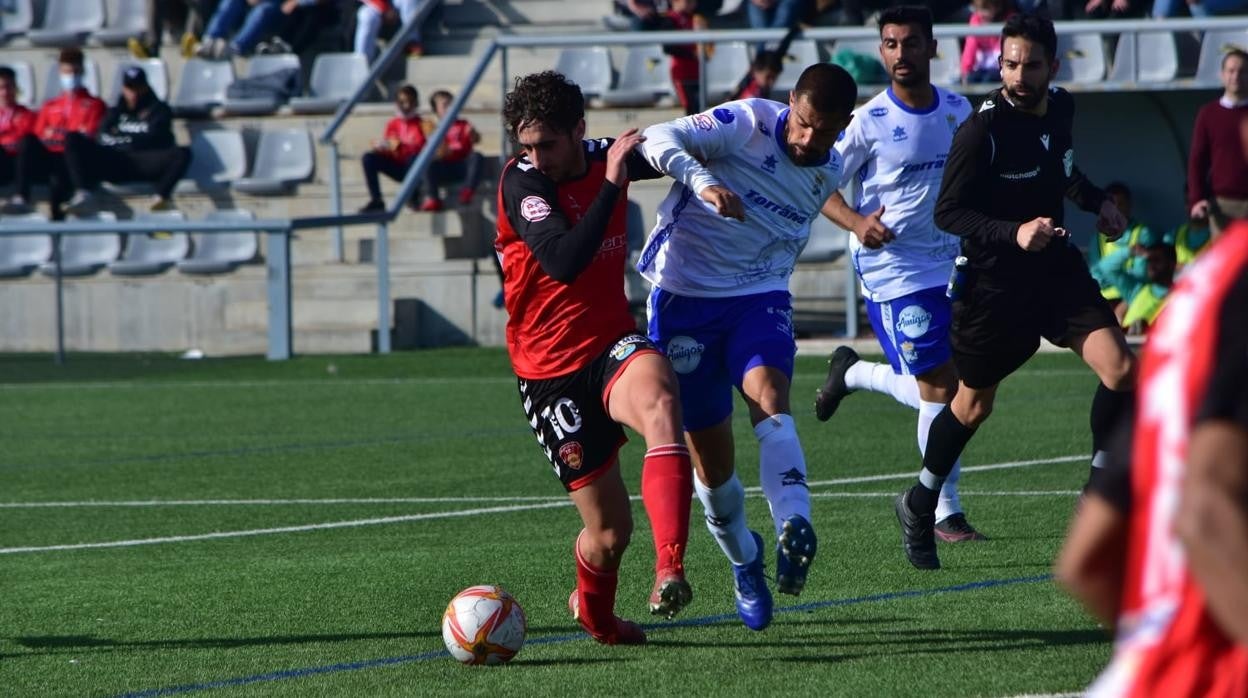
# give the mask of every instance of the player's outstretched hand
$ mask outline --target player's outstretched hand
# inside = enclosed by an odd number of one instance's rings
[[[704,201],[712,205],[720,215],[726,218],[734,218],[740,221],[745,221],[745,213],[744,204],[736,194],[724,186],[718,185],[712,185],[703,190],[700,196]]]
[[[637,128],[630,128],[618,136],[608,150],[605,176],[607,180],[619,187],[623,187],[628,181],[627,159],[634,147],[646,140]]]
[[[1053,219],[1045,217],[1039,217],[1020,225],[1016,237],[1017,244],[1026,251],[1038,251],[1044,249],[1053,237],[1065,233],[1061,228],[1055,228]]]
[[[882,223],[881,219],[885,209],[882,205],[880,208],[860,220],[859,224],[852,231],[862,245],[869,249],[878,249],[895,238],[895,233]]]
[[[1096,227],[1102,233],[1112,242],[1121,237],[1127,226],[1126,219],[1113,202],[1108,197],[1102,204],[1100,209]]]

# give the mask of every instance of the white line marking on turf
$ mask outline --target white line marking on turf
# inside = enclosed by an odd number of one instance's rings
[[[1071,692],[1067,693],[1037,694],[1024,694],[1007,697],[1010,698],[1080,698],[1086,694],[1082,692]]]
[[[1021,468],[1044,464],[1073,462],[1091,459],[1087,455],[1072,455],[1040,459],[1027,460],[963,467],[961,472],[966,473],[1005,469]],[[827,480],[811,481],[807,483],[809,487],[813,487],[908,479],[917,478],[917,469],[903,473],[852,477]],[[761,487],[748,487],[746,492],[761,492]]]
[[[564,499],[560,501],[444,512],[438,512],[292,526],[201,534],[103,542],[8,548],[0,548],[0,554],[122,547],[265,535],[272,534],[389,524],[434,519],[459,517],[571,506],[571,500]]]
[[[965,497],[1000,497],[1004,496],[1031,497],[1054,496],[1075,496],[1080,494],[1080,490],[1049,490],[1027,491],[960,491],[959,495]],[[811,498],[857,498],[896,497],[899,493],[895,491],[887,492],[827,492],[811,493]]]

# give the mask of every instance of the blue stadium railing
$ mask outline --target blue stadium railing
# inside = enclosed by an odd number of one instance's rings
[[[784,30],[723,30],[585,34],[573,36],[530,36],[498,35],[485,49],[442,120],[408,172],[386,211],[374,214],[342,214],[334,134],[391,62],[405,51],[406,37],[422,22],[437,3],[431,3],[397,33],[382,56],[374,63],[368,80],[339,109],[319,140],[332,148],[331,195],[333,210],[331,215],[236,222],[220,221],[153,222],[145,221],[90,222],[80,221],[45,223],[6,219],[0,227],[0,234],[52,234],[58,250],[60,235],[107,233],[199,232],[206,234],[245,231],[265,232],[267,237],[268,359],[284,360],[292,355],[290,236],[293,231],[329,227],[335,234],[334,247],[341,255],[341,227],[351,225],[377,225],[376,257],[378,298],[378,352],[390,353],[390,304],[388,224],[396,218],[433,161],[438,146],[498,53],[503,94],[510,88],[508,50],[513,48],[708,43],[731,41],[762,42],[781,40]],[[1228,30],[1248,29],[1248,16],[1213,19],[1111,20],[1057,23],[1059,34],[1120,34],[1133,41],[1140,32]],[[816,28],[801,33],[800,38],[822,40],[877,38],[876,29],[864,28]],[[998,34],[1001,25],[939,25],[934,29],[937,38]],[[56,274],[57,358],[63,361],[62,278]],[[847,298],[852,300],[857,290],[852,275],[848,275]],[[1211,87],[1177,80],[1175,88]],[[846,313],[856,326],[855,312]],[[705,87],[700,102],[706,104]]]

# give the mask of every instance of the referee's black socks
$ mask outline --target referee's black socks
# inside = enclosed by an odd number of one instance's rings
[[[1089,420],[1092,435],[1093,449],[1088,484],[1098,479],[1109,458],[1114,446],[1112,436],[1120,424],[1128,424],[1133,417],[1135,394],[1135,390],[1115,391],[1100,382],[1093,397]],[[1128,443],[1119,445],[1119,448],[1130,448]],[[1112,454],[1117,457],[1125,454]]]
[[[913,512],[921,514],[935,512],[941,487],[976,430],[961,423],[953,413],[950,406],[946,405],[934,419],[931,425],[923,459],[923,466],[919,476],[919,482],[911,488],[906,503]]]

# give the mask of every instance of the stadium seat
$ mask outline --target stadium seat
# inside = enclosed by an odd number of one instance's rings
[[[229,273],[241,264],[255,259],[259,251],[258,234],[249,231],[222,233],[196,233],[192,235],[193,251],[188,258],[177,263],[178,268],[182,273],[197,274]],[[237,209],[212,211],[204,219],[210,221],[228,221],[253,220],[254,216],[250,211]]]
[[[364,55],[356,53],[327,53],[318,55],[313,64],[309,81],[309,97],[296,97],[290,100],[289,105],[294,112],[299,114],[318,113],[330,113],[336,111],[341,103],[349,99],[369,75],[369,67]]]
[[[50,259],[52,252],[52,238],[47,235],[0,235],[0,278],[17,278],[27,276],[38,266]],[[0,216],[0,226],[5,221],[19,220],[45,222],[48,220],[42,214],[33,213],[19,216]]]
[[[653,106],[659,98],[673,95],[673,88],[670,77],[668,57],[659,45],[638,45],[629,47],[617,85],[602,95],[604,105],[612,107],[638,107]]]
[[[191,162],[183,179],[179,181],[175,191],[184,193],[191,191],[209,192],[227,189],[231,183],[246,175],[247,161],[245,142],[240,132],[227,129],[193,131],[191,139]]]
[[[185,233],[173,233],[166,236],[155,237],[142,233],[131,233],[126,235],[125,250],[120,259],[107,265],[113,275],[126,276],[155,275],[160,273],[186,258],[190,247],[189,236]],[[138,214],[134,217],[134,221],[185,221],[184,215],[178,211],[164,211]]]
[[[85,234],[63,235],[61,239],[61,276],[88,276],[117,259],[121,251],[121,236],[114,233],[101,233],[99,234]],[[80,217],[79,220],[115,221],[116,217],[110,212],[105,211],[88,216]],[[49,260],[38,267],[44,275],[56,276],[56,263]]]
[[[178,115],[189,116],[203,116],[225,100],[227,87],[236,79],[231,61],[214,61],[196,58],[186,60],[173,98],[170,104]]]
[[[818,45],[814,40],[794,40],[783,58],[783,69],[774,86],[774,91],[786,93],[792,90],[802,72],[810,65],[822,62]]]
[[[937,54],[930,64],[930,78],[932,83],[942,87],[957,86],[960,90],[961,73],[959,44],[956,38],[950,37],[939,41],[937,45]]]
[[[246,193],[258,195],[283,195],[291,193],[297,183],[308,180],[314,172],[315,157],[311,137],[306,128],[286,128],[261,131],[250,176],[234,181],[234,189]]]
[[[245,80],[270,76],[283,71],[294,70],[296,88],[291,91],[292,96],[301,92],[301,88],[297,87],[301,68],[298,55],[288,54],[260,55],[247,59],[245,71],[240,79]],[[285,99],[275,96],[253,97],[231,97],[227,95],[222,103],[225,113],[232,115],[259,115],[275,113]]]
[[[147,0],[106,0],[106,20],[104,26],[91,34],[95,41],[106,46],[125,45],[130,38],[137,38],[144,34],[148,27]]]
[[[807,244],[800,254],[797,261],[801,263],[829,262],[837,259],[844,254],[846,247],[846,237],[849,233],[837,226],[824,216],[817,214],[812,222],[809,237]]]
[[[0,66],[6,66],[12,69],[15,74],[18,93],[17,102],[23,106],[32,107],[36,104],[34,69],[30,63],[25,61],[0,61]]]
[[[116,104],[121,94],[123,72],[131,66],[137,66],[143,69],[153,93],[162,101],[168,101],[169,93],[169,79],[167,66],[161,58],[140,59],[125,57],[114,61],[113,75],[108,92],[102,97],[110,106]]]
[[[40,104],[44,103],[58,96],[63,91],[59,78],[59,63],[53,62],[47,66],[44,78]],[[96,61],[89,57],[84,57],[83,85],[91,95],[100,96],[100,88],[99,71]]]
[[[1054,81],[1086,84],[1098,83],[1105,79],[1106,67],[1104,46],[1101,34],[1059,34],[1057,55],[1060,60],[1058,71]]]
[[[26,36],[31,43],[37,46],[70,47],[81,47],[85,42],[86,36],[97,31],[104,25],[105,17],[104,0],[46,0],[42,26],[27,32]]]
[[[0,1],[0,41],[26,34],[32,26],[34,14],[31,0],[10,0],[7,4]]]
[[[1138,83],[1165,82],[1173,80],[1177,75],[1179,67],[1177,45],[1173,33],[1165,31],[1159,32],[1139,32],[1135,34],[1124,33],[1119,38],[1109,79],[1113,83]]]
[[[750,72],[750,52],[745,42],[725,42],[716,44],[712,55],[706,62],[706,80],[708,101],[713,104],[723,101],[734,93],[741,81]]]
[[[1195,80],[1199,86],[1206,87],[1221,88],[1220,74],[1222,57],[1231,49],[1236,49],[1248,51],[1248,29],[1211,31],[1205,32],[1201,44]]]
[[[613,73],[608,48],[595,46],[582,48],[576,47],[561,49],[554,70],[561,73],[571,81],[579,85],[586,98],[597,97],[609,91],[612,85]]]

